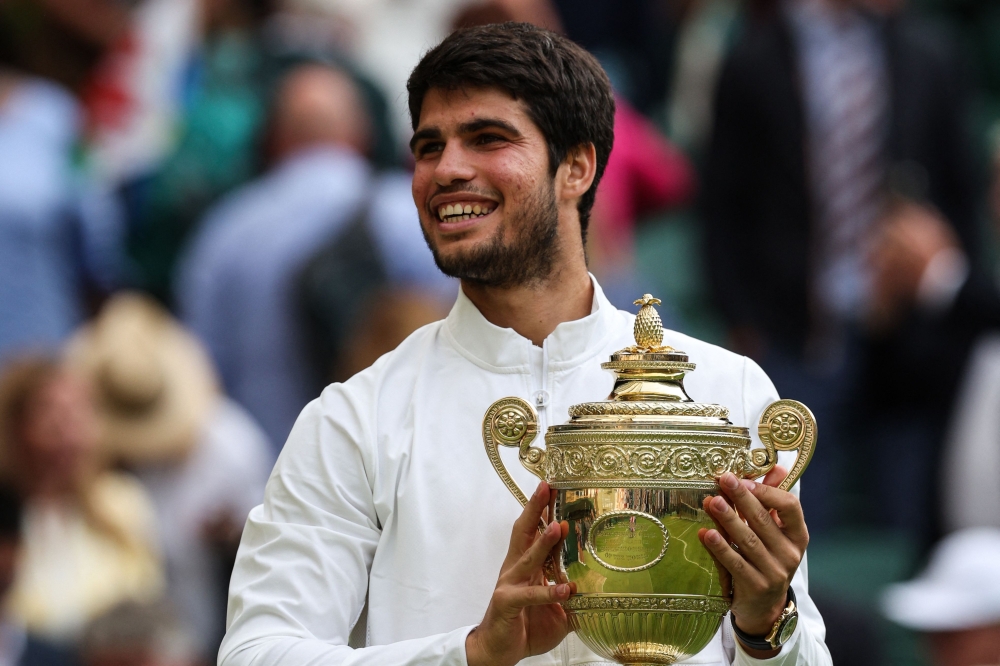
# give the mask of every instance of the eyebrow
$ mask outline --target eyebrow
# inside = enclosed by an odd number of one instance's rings
[[[508,133],[517,138],[522,136],[521,132],[512,124],[504,120],[497,118],[479,118],[459,125],[458,130],[458,134],[469,134],[489,128],[498,128]],[[412,153],[415,149],[416,145],[420,140],[441,138],[442,134],[441,130],[436,127],[427,127],[416,132],[411,139],[409,144]]]

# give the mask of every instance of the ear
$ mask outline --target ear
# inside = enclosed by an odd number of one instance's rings
[[[596,175],[596,150],[593,143],[580,145],[570,150],[558,168],[555,181],[557,199],[561,202],[576,201],[586,193],[592,184]]]

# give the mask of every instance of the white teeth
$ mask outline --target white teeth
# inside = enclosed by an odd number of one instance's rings
[[[451,204],[439,206],[438,213],[439,218],[443,221],[447,218],[452,217],[459,219],[466,220],[483,216],[490,214],[493,210],[478,204],[473,205]]]

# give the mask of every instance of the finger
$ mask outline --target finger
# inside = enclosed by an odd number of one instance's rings
[[[513,560],[523,554],[534,541],[536,536],[543,511],[548,504],[550,494],[548,485],[543,481],[538,486],[514,524],[508,554],[508,559]]]
[[[788,472],[783,466],[777,465],[760,481],[765,485],[776,487],[787,477]],[[784,528],[784,524],[773,508],[770,512],[773,519],[779,528]]]
[[[553,562],[556,566],[553,567],[557,583],[568,583],[569,581],[566,573],[564,569],[558,565],[564,545],[569,533],[569,525],[568,521],[564,520],[559,523],[560,529],[560,535],[556,544],[550,552]]]
[[[704,539],[709,531],[709,528],[700,528],[698,532],[698,537],[700,541],[709,553],[718,572],[720,585],[723,595],[727,597],[731,600],[733,591],[731,574],[719,561],[708,547]]]
[[[731,577],[731,590],[739,586],[745,586],[751,589],[761,589],[766,586],[764,577],[757,569],[731,547],[718,531],[710,529],[705,533],[703,543],[719,564],[728,571]]]
[[[703,503],[703,509],[707,515],[711,517],[716,527],[716,530],[719,531],[727,542],[732,541],[725,529],[715,517],[712,511],[710,502],[717,496],[709,496],[704,498]],[[724,496],[723,499],[725,501]]]
[[[785,535],[772,519],[769,508],[763,506],[753,493],[751,489],[757,485],[754,481],[745,479],[741,480],[731,473],[725,473],[720,479],[720,486],[725,494],[732,500],[734,505],[745,520],[750,529],[763,543],[767,549],[773,551],[787,547]]]
[[[777,487],[787,476],[788,472],[783,466],[777,465],[769,471],[764,477],[761,482],[766,485],[773,487]]]
[[[554,522],[549,524],[544,532],[538,536],[534,542],[502,576],[506,580],[512,582],[527,581],[538,575],[546,558],[560,540],[562,532],[560,524]]]
[[[710,503],[710,509],[715,518],[721,523],[728,533],[731,542],[738,547],[740,559],[745,559],[758,571],[771,579],[784,578],[784,573],[777,560],[769,551],[760,538],[737,514],[736,510],[730,506],[722,497],[717,497]],[[736,572],[730,570],[735,577]]]
[[[495,589],[493,598],[500,611],[507,615],[516,614],[520,609],[531,606],[554,604],[565,601],[573,592],[573,587],[569,584],[561,584],[557,585],[506,586]]]
[[[762,506],[775,511],[783,526],[782,531],[786,537],[796,545],[803,553],[808,544],[809,536],[800,501],[793,493],[761,484],[756,484],[752,492]]]

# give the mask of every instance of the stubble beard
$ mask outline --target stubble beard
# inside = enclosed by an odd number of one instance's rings
[[[494,232],[489,239],[468,251],[442,256],[425,228],[420,226],[438,268],[446,275],[484,286],[496,288],[509,288],[536,285],[544,282],[551,276],[560,247],[558,241],[558,210],[551,181],[547,186],[541,185],[517,211],[505,211],[509,216]],[[506,243],[504,236],[508,227],[516,232],[512,241]]]

